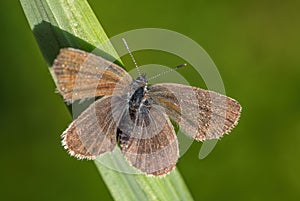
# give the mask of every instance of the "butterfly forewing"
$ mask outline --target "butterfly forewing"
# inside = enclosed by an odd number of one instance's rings
[[[55,60],[51,70],[54,74],[56,78],[59,92],[63,95],[64,99],[68,102],[72,102],[75,100],[106,95],[111,95],[117,83],[121,86],[126,86],[130,84],[132,80],[131,76],[123,69],[119,66],[98,56],[80,50],[69,48],[61,49],[59,54]]]
[[[237,101],[223,95],[210,91],[179,84],[167,83],[160,84],[155,84],[149,87],[150,95],[154,102],[164,107],[168,115],[178,123],[181,129],[187,134],[193,137],[194,139],[202,141],[208,139],[217,139],[221,137],[232,130],[232,128],[236,125],[240,115],[241,107]]]
[[[63,140],[63,144],[70,154],[78,158],[84,158],[93,159],[97,156],[103,153],[112,151],[116,145],[116,135],[117,127],[116,120],[112,114],[111,97],[105,97],[91,104],[78,118],[74,120],[62,135]]]

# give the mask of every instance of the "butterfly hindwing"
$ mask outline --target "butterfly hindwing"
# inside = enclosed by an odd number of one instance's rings
[[[61,142],[71,155],[80,158],[94,159],[97,156],[103,153],[112,151],[116,145],[116,133],[117,129],[116,120],[112,114],[111,97],[105,97],[99,100],[98,100],[93,103],[76,119],[72,122],[62,135],[63,141]]]
[[[141,124],[133,127],[129,133],[122,133],[121,136],[120,143],[121,149],[125,157],[129,162],[133,166],[143,172],[147,174],[154,175],[162,175],[166,174],[172,170],[176,165],[179,156],[178,143],[176,135],[173,126],[170,121],[166,114],[162,111],[160,107],[156,107],[153,104],[148,114],[144,115],[150,117],[148,118],[139,117],[143,120],[139,120]],[[143,116],[142,114],[139,116]]]

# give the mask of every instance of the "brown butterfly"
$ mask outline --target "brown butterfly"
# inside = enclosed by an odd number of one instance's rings
[[[53,64],[52,71],[56,78],[59,92],[67,102],[94,97],[102,97],[94,102],[74,120],[62,134],[62,143],[71,155],[81,159],[92,159],[104,153],[113,151],[118,143],[123,154],[132,166],[149,175],[164,175],[170,172],[176,165],[179,155],[178,143],[176,134],[169,118],[175,121],[183,132],[199,142],[208,139],[217,139],[230,132],[237,123],[241,110],[240,104],[236,101],[223,95],[210,91],[190,86],[172,83],[164,83],[149,85],[146,76],[143,74],[134,79],[121,67],[96,55],[72,48],[62,49]]]

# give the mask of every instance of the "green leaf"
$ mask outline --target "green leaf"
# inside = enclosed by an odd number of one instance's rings
[[[103,52],[102,56],[108,59],[113,58],[118,58],[117,54],[113,47],[109,42],[105,46],[101,46],[103,42],[108,39],[103,29],[86,0],[20,0],[22,6],[28,21],[46,61],[50,68],[60,49],[64,47],[71,47],[81,49],[90,52],[100,45]],[[114,152],[98,158],[95,163],[103,179],[112,195],[115,200],[193,200],[178,170],[174,170],[168,175],[164,177],[151,177],[141,174],[128,174],[117,171],[102,165],[102,160],[105,160],[106,164],[115,169],[122,169],[126,168],[121,151],[117,148]],[[120,60],[117,61],[122,64]]]

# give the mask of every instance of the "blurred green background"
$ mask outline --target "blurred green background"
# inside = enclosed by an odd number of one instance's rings
[[[224,137],[209,156],[202,161],[197,158],[202,143],[195,142],[189,150],[179,161],[178,166],[195,200],[217,201],[286,200],[300,200],[300,42],[300,1],[293,0],[285,1],[258,0],[250,1],[190,1],[130,1],[112,0],[108,1],[90,0],[90,4],[109,36],[133,29],[151,27],[170,29],[186,35],[200,44],[210,55],[218,67],[226,88],[227,95],[239,100],[243,107],[242,116],[238,125],[229,136]],[[0,54],[2,71],[0,75],[1,107],[0,125],[1,133],[1,200],[90,200],[111,200],[109,193],[92,162],[82,161],[69,157],[60,145],[60,134],[71,121],[71,117],[59,94],[54,93],[55,87],[39,49],[18,1],[0,1],[0,37],[1,47]],[[171,63],[169,56],[150,52],[146,54],[136,54],[137,60],[143,64],[152,63]]]

